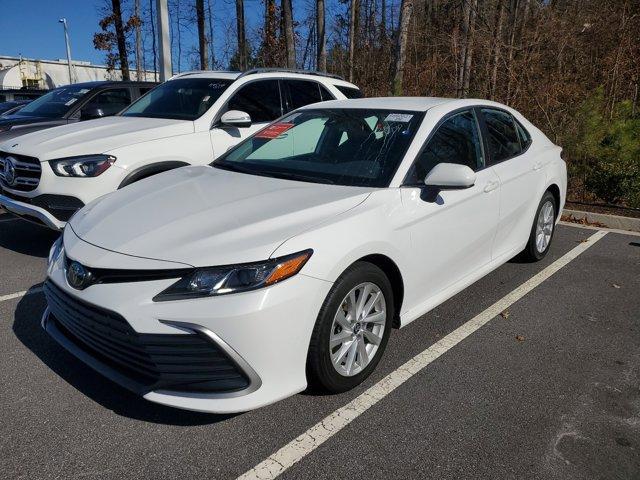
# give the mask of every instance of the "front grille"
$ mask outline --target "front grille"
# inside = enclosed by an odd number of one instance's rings
[[[0,184],[5,187],[20,191],[31,191],[37,188],[41,177],[41,164],[37,158],[15,154],[10,154],[6,152],[0,152]],[[10,186],[4,177],[4,166],[7,158],[11,157],[15,168],[15,179]]]
[[[250,385],[245,375],[221,349],[203,334],[138,334],[122,316],[114,312],[80,301],[65,292],[48,280],[44,289],[51,315],[50,321],[54,321],[64,336],[83,351],[131,380],[141,391],[166,390],[180,392],[230,392],[245,389]]]

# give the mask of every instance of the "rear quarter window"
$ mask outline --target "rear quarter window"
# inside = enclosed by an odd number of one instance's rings
[[[335,86],[347,99],[351,99],[362,98],[363,96],[362,92],[359,89],[355,88],[335,85]]]

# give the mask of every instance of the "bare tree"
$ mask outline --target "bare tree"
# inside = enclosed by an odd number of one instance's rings
[[[136,74],[137,80],[141,80],[143,71],[142,64],[142,48],[141,27],[142,23],[140,13],[140,0],[135,0],[134,3],[134,18],[133,16],[135,27],[135,45],[136,67]]]
[[[156,45],[155,23],[154,14],[153,4],[155,0],[149,0],[149,12],[151,29],[152,43],[153,66],[154,74],[154,80],[157,81],[158,79],[157,63],[158,59]]]
[[[195,3],[196,18],[197,22],[198,37],[200,68],[204,70],[208,69],[208,62],[207,41],[205,31],[205,21],[204,0],[196,0]]]
[[[358,32],[359,8],[359,0],[351,0],[349,27],[349,50],[348,54],[349,70],[349,75],[348,77],[350,82],[354,82],[354,69],[356,41],[356,36]]]
[[[239,68],[242,70],[247,70],[247,59],[246,57],[247,53],[246,36],[244,14],[244,4],[243,0],[235,0],[236,10],[237,39]]]
[[[130,80],[130,75],[126,43],[125,33],[122,19],[121,4],[120,0],[112,0],[112,11],[114,24],[115,28],[119,59],[120,67],[123,80]]]
[[[326,37],[325,39],[325,0],[316,0],[316,24],[317,46],[317,71],[326,72],[327,68]]]
[[[498,3],[496,11],[496,17],[493,41],[493,50],[492,67],[489,92],[490,99],[495,100],[499,62],[501,52],[503,24],[504,22],[505,4],[506,0],[498,0]]]
[[[410,21],[413,10],[413,0],[402,0],[401,5],[399,29],[396,45],[396,58],[395,71],[393,83],[393,91],[394,95],[399,95],[403,93],[403,84],[407,53],[407,45]]]
[[[295,41],[293,25],[292,4],[292,0],[282,0],[281,4],[282,20],[281,18],[285,50],[285,59],[287,68],[296,68],[296,62]]]

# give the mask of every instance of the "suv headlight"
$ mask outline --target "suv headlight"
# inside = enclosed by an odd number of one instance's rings
[[[116,157],[110,155],[98,154],[96,155],[87,155],[56,160],[49,161],[54,172],[57,176],[68,177],[95,177],[101,174],[105,171],[116,161]]]
[[[295,275],[299,272],[314,252],[311,249],[305,251],[257,263],[207,268],[198,269],[182,278],[177,282],[153,298],[155,302],[214,296],[253,290],[272,285]]]

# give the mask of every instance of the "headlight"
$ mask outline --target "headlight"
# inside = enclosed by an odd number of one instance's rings
[[[68,177],[95,177],[101,174],[105,171],[116,161],[116,157],[108,155],[88,155],[56,160],[52,160],[49,162],[54,172],[57,176]]]
[[[291,277],[298,273],[312,255],[312,250],[305,251],[266,261],[257,263],[198,269],[183,278],[156,296],[153,301],[163,301],[214,296],[253,290],[271,285]]]
[[[56,262],[63,250],[63,239],[62,234],[53,244],[50,250],[47,265],[49,269],[55,262]]]

